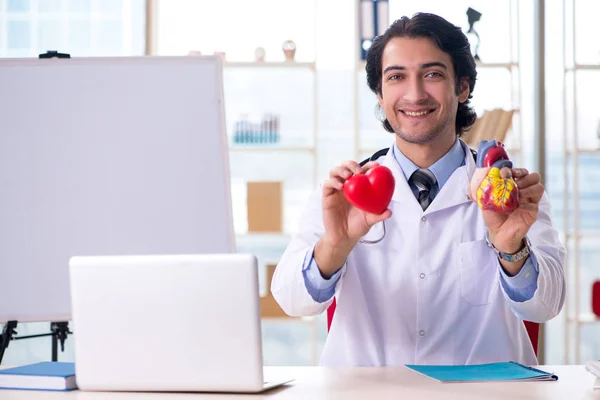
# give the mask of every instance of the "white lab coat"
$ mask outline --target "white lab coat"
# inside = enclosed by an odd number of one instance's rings
[[[564,263],[567,253],[551,223],[549,202],[546,193],[541,201],[538,219],[528,233],[539,268],[538,286],[533,298],[524,302],[512,301],[501,286],[499,261],[484,239],[486,229],[480,208],[467,197],[470,179],[476,167],[471,154],[466,150],[466,164],[454,172],[426,211],[422,211],[392,153],[377,160],[392,171],[396,181],[396,187],[389,207],[393,214],[385,223],[387,232],[384,240],[377,244],[357,244],[348,256],[336,288],[337,308],[320,361],[321,365],[336,366],[376,366],[413,364],[470,364],[513,360],[526,364],[536,364],[537,360],[522,320],[545,322],[556,316],[563,306],[565,295]],[[310,198],[297,233],[290,242],[276,269],[271,286],[274,297],[286,313],[292,316],[309,316],[323,313],[332,302],[319,303],[313,300],[306,288],[302,272],[305,258],[323,233],[321,194],[319,189]],[[374,240],[380,237],[382,230],[379,222],[364,238]]]

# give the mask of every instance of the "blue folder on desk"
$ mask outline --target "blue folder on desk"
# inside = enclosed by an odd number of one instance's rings
[[[480,382],[503,381],[555,381],[559,378],[554,374],[530,367],[514,362],[503,362],[499,363],[468,365],[456,365],[458,366],[444,365],[437,366],[431,365],[405,365],[409,368],[419,373],[441,382]]]

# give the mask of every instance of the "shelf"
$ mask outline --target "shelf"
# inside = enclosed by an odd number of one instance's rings
[[[600,156],[600,148],[596,149],[592,149],[590,148],[586,149],[580,148],[582,149],[576,149],[575,151],[571,150],[567,150],[567,154],[569,155],[574,154],[599,154]]]
[[[271,244],[276,241],[287,242],[291,240],[291,235],[287,233],[275,232],[270,233],[269,231],[264,233],[236,233],[236,240],[243,241],[263,241]]]
[[[591,313],[580,313],[579,318],[569,317],[569,322],[574,322],[580,324],[586,324],[591,323],[600,322],[600,318],[598,318],[595,314]]]
[[[287,316],[275,317],[261,317],[261,322],[276,322],[295,323],[308,323],[313,324],[319,321],[318,320],[319,316],[308,316],[292,317],[285,315]]]
[[[476,62],[476,67],[479,68],[504,68],[509,70],[513,68],[519,67],[519,63],[514,62],[502,63],[488,63],[477,61]],[[356,66],[357,70],[364,71],[366,66],[366,62],[364,61],[359,61]]]
[[[282,146],[252,145],[242,146],[240,145],[229,145],[230,152],[306,152],[315,153],[317,149],[313,146]]]
[[[276,232],[270,233],[236,233],[235,237],[236,243],[236,247],[238,252],[255,254],[260,265],[277,264],[280,260],[291,239],[291,234]]]
[[[480,116],[479,112],[476,116],[481,117],[485,111],[486,112],[492,111],[495,109],[501,109],[504,111],[513,111],[515,115],[516,114],[520,114],[521,112],[521,111],[520,107],[516,107],[512,108],[508,107],[509,108],[501,107],[495,107],[497,108],[493,108],[483,109],[483,111]]]
[[[476,62],[476,67],[479,68],[502,68],[509,69],[509,70],[516,67],[519,67],[519,63],[512,62],[506,63],[488,63],[477,61]]]
[[[580,239],[583,238],[600,238],[600,230],[579,230],[579,233],[576,235],[571,232],[567,233],[566,236],[569,239],[574,238],[576,237]]]
[[[575,64],[574,66],[568,67],[565,68],[565,71],[569,71],[586,70],[600,70],[600,64]]]
[[[235,235],[236,241],[236,245],[241,248],[255,249],[253,251],[265,250],[270,251],[277,250],[281,250],[281,253],[287,247],[292,237],[292,235],[288,233],[274,232],[270,233],[266,232],[264,233],[238,233]]]
[[[374,153],[383,149],[386,148],[385,146],[384,146],[376,148],[377,147],[370,147],[366,148],[360,147],[356,150],[360,153],[367,153],[374,154]],[[388,149],[389,147],[389,146],[387,147]],[[391,146],[391,143],[390,144]]]
[[[291,68],[308,69],[315,70],[317,65],[313,62],[287,62],[283,61],[281,62],[225,62],[223,66],[226,68]]]

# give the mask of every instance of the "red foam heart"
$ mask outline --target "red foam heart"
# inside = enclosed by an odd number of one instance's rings
[[[345,196],[350,203],[361,210],[371,213],[379,215],[385,212],[391,200],[395,186],[395,180],[392,173],[387,167],[379,165],[371,169],[365,174],[360,174],[354,175],[345,181],[343,188]]]

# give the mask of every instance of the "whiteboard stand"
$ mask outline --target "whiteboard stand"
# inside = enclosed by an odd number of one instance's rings
[[[61,53],[57,51],[53,50],[50,50],[45,53],[39,54],[39,58],[41,59],[58,58],[70,58],[70,54],[66,53]]]
[[[17,325],[17,321],[7,321],[3,328],[2,333],[0,337],[0,364],[1,364],[4,353],[10,342],[13,338],[13,335],[16,334],[15,329]]]
[[[68,335],[73,333],[69,329],[68,322],[51,322],[51,326],[52,344],[52,361],[58,361],[58,343],[60,340],[61,352],[64,352],[64,343]]]
[[[4,354],[11,340],[18,340],[52,336],[52,348],[51,361],[58,362],[58,343],[60,340],[61,352],[64,352],[64,344],[68,334],[72,334],[68,326],[68,322],[51,322],[50,328],[51,332],[49,333],[24,336],[13,336],[17,334],[16,329],[18,322],[13,320],[8,322],[4,325],[0,339],[0,365]]]

